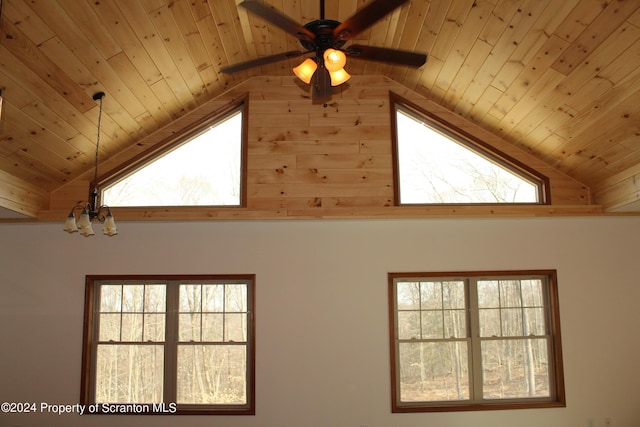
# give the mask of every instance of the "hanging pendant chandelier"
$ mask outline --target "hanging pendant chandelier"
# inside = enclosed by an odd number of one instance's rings
[[[110,236],[118,234],[114,218],[109,207],[105,205],[97,206],[98,196],[97,184],[98,170],[98,161],[102,108],[102,101],[105,95],[104,91],[93,94],[93,100],[99,101],[98,129],[95,154],[94,180],[91,184],[92,189],[89,194],[89,202],[80,202],[73,207],[70,212],[65,223],[64,230],[70,233],[78,232],[83,236],[88,237],[95,234],[91,223],[95,220],[103,224],[103,234]]]

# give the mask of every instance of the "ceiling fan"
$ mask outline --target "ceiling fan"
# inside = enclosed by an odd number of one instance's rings
[[[333,87],[343,83],[350,77],[343,68],[348,57],[419,68],[426,62],[427,54],[409,51],[355,44],[344,47],[347,42],[409,0],[373,0],[343,22],[324,18],[324,0],[320,0],[320,19],[301,25],[291,18],[270,6],[256,0],[246,0],[238,5],[296,37],[305,50],[288,51],[227,66],[221,68],[222,73],[232,73],[309,54],[314,54],[293,70],[296,75],[307,84],[312,83],[312,98],[321,99],[329,97]]]

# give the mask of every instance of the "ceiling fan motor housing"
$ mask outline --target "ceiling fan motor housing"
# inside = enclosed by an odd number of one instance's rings
[[[322,19],[309,22],[303,26],[315,34],[315,39],[311,40],[300,38],[300,42],[304,48],[310,51],[315,51],[319,54],[330,48],[337,49],[341,48],[346,42],[345,40],[336,39],[333,33],[334,28],[341,24],[339,21]]]

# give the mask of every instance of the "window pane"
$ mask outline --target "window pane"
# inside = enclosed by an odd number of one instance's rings
[[[122,324],[121,341],[142,341],[143,332],[142,328],[143,322],[143,314],[122,313]]]
[[[454,282],[442,282],[443,296],[443,308],[448,309],[464,309],[466,304],[465,301],[464,281],[456,281]]]
[[[502,336],[520,336],[524,335],[522,320],[522,309],[502,309],[501,312],[502,332]]]
[[[203,322],[202,327],[202,340],[212,342],[222,342],[224,337],[223,336],[223,324],[224,314],[203,314],[202,317]]]
[[[501,328],[500,313],[500,309],[480,309],[479,312],[480,332],[480,336],[485,337],[495,337],[502,336]]]
[[[469,399],[468,362],[467,342],[442,342],[434,343],[399,343],[400,389],[400,401],[404,402],[427,401],[445,401]]]
[[[421,338],[420,311],[402,311],[397,313],[398,323],[398,338],[402,340],[413,339],[417,339]]]
[[[524,334],[525,336],[530,335],[543,335],[547,334],[546,322],[543,308],[529,308],[523,309],[524,321],[524,328],[525,326]]]
[[[520,339],[518,340],[491,340],[482,342],[483,384],[483,394],[485,399],[499,399],[545,397],[550,396],[549,386],[548,357],[546,339]]]
[[[157,403],[162,402],[163,374],[163,347],[159,345],[98,345],[96,363],[96,402],[121,403]]]
[[[396,284],[397,290],[397,302],[398,310],[416,310],[420,308],[420,284],[413,282],[399,282]]]
[[[165,335],[165,317],[164,313],[162,314],[144,314],[144,322],[143,341],[151,341],[160,342],[164,341]]]
[[[446,310],[443,312],[444,318],[444,338],[462,338],[467,337],[466,319],[466,315],[465,311],[461,310]]]
[[[530,307],[540,307],[544,305],[543,294],[543,284],[541,280],[522,280],[521,283],[523,303],[523,306]]]
[[[124,285],[122,292],[123,297],[122,300],[122,312],[143,312],[144,298],[143,300],[144,292],[144,286],[138,285]]]
[[[240,181],[242,134],[242,114],[239,112],[207,128],[204,132],[162,156],[147,163],[141,168],[103,190],[101,201],[110,206],[193,206],[216,205],[236,206],[240,205]]]
[[[421,307],[423,310],[428,309],[438,309],[442,308],[442,286],[440,282],[422,282],[420,290],[421,290]]]
[[[224,324],[225,332],[225,341],[245,342],[247,340],[246,321],[246,314],[224,314],[225,326]]]
[[[224,285],[209,284],[202,286],[202,294],[203,292],[202,301],[202,310],[205,312],[220,312],[224,311]]]
[[[100,341],[120,341],[121,314],[100,314],[100,327],[98,339]]]
[[[443,338],[443,315],[442,311],[422,311],[422,338],[426,339],[431,338],[439,339]]]
[[[516,280],[508,280],[506,281],[500,281],[500,301],[502,307],[519,307],[522,305],[520,289],[520,282]]]
[[[499,281],[491,281],[481,280],[483,281],[478,281],[477,285],[478,303],[480,308],[495,308],[500,307],[500,302]]]
[[[166,285],[145,285],[145,289],[144,312],[165,312],[166,309],[165,294]]]
[[[178,318],[179,324],[179,341],[183,342],[194,341],[201,341],[201,314],[197,313],[190,313],[188,314],[180,314]]]
[[[202,288],[200,284],[187,284],[183,285],[180,285],[179,296],[179,308],[180,312],[197,312],[201,311],[201,288]]]
[[[177,403],[203,404],[207,403],[216,404],[243,404],[247,403],[246,390],[246,346],[234,345],[179,345],[178,353]]]
[[[225,309],[226,312],[247,312],[247,291],[245,285],[225,285],[225,298],[226,302]]]
[[[103,285],[100,289],[100,312],[120,312],[121,310],[122,287],[119,285]]]
[[[419,119],[398,110],[396,115],[400,197],[400,204],[436,203],[537,203],[539,198],[537,185],[533,184],[529,178],[525,179],[505,167],[489,160],[487,154],[480,155],[458,141],[452,136],[447,135]]]

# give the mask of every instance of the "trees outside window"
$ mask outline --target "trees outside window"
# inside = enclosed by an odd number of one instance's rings
[[[85,328],[82,391],[82,404],[124,404],[145,404],[146,413],[162,408],[179,413],[228,414],[254,414],[254,277],[250,275],[227,276],[123,276],[88,276],[86,288]]]
[[[393,412],[444,411],[565,406],[556,279],[555,271],[530,271],[525,272],[417,273],[389,273],[393,406]]]

